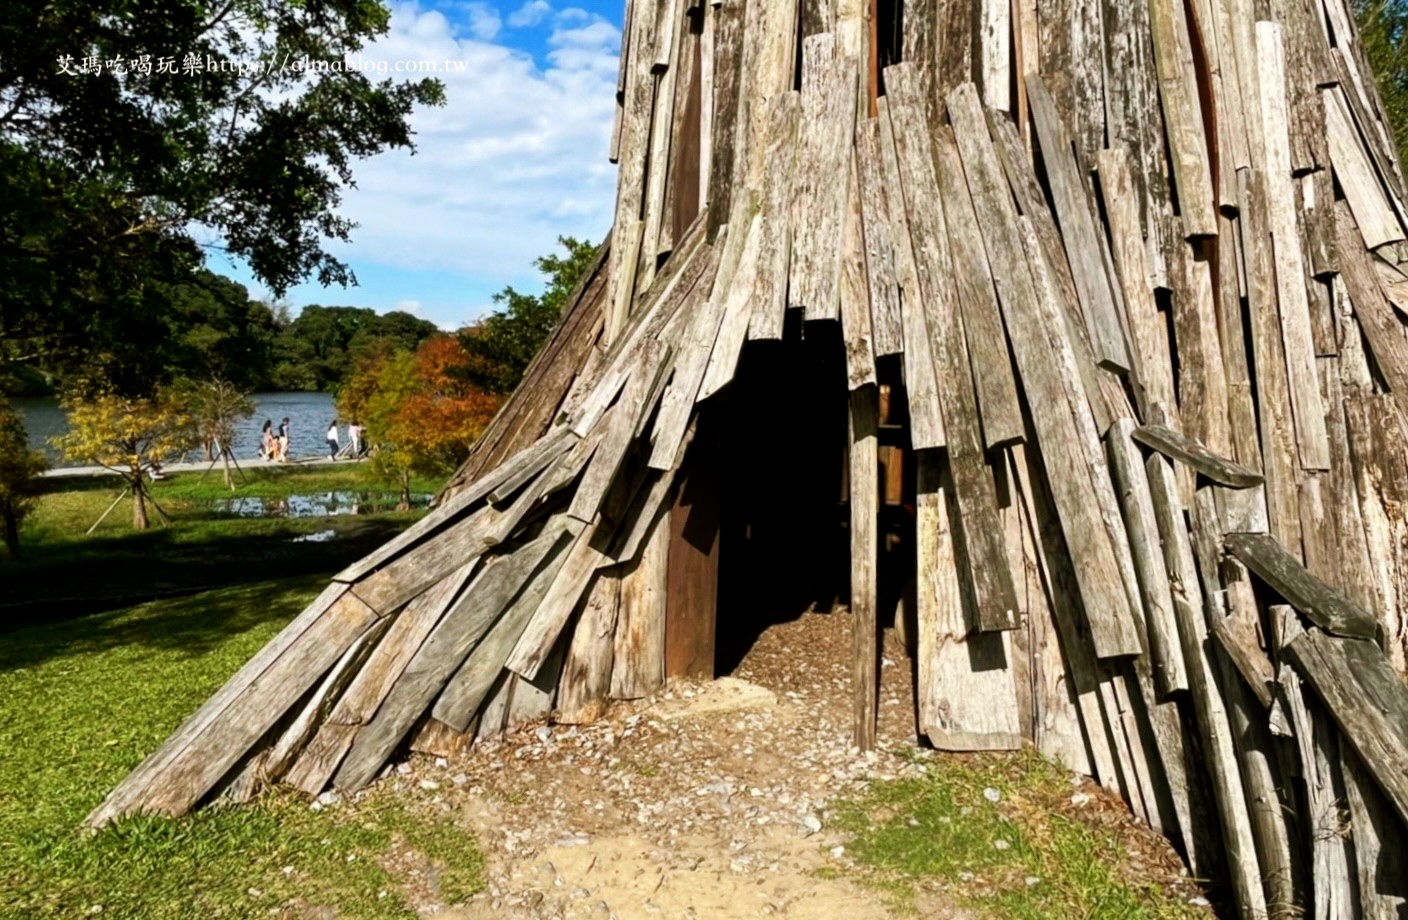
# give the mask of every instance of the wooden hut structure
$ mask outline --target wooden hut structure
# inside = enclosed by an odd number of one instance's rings
[[[92,813],[91,825],[138,811],[181,813],[210,798],[280,781],[311,793],[364,786],[408,745],[444,751],[531,720],[594,720],[611,700],[647,696],[673,676],[708,676],[750,593],[837,574],[854,623],[854,735],[861,748],[874,743],[879,606],[913,572],[919,726],[933,745],[955,751],[1033,747],[1120,793],[1134,811],[1173,839],[1195,872],[1224,879],[1241,916],[1400,917],[1408,887],[1408,689],[1408,451],[1408,206],[1403,173],[1345,0],[629,0],[611,154],[621,171],[613,232],[550,342],[432,511],[400,536],[349,568]]]

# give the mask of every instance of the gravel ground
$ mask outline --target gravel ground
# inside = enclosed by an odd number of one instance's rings
[[[434,867],[411,851],[391,857],[422,915],[457,920],[480,917],[729,920],[767,916],[822,920],[870,920],[893,915],[880,896],[852,880],[842,840],[824,827],[829,798],[862,789],[873,780],[922,772],[942,756],[916,746],[910,662],[893,635],[888,635],[882,665],[878,750],[862,754],[850,745],[850,616],[810,613],[765,631],[732,676],[712,683],[677,683],[651,699],[613,705],[604,720],[588,726],[537,726],[449,759],[416,756],[385,781],[418,789],[435,807],[458,813],[489,858],[487,889],[466,904],[450,909],[439,902]],[[923,898],[920,917],[963,917],[964,912],[939,898]]]

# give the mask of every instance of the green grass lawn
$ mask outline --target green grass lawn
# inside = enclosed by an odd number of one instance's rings
[[[408,848],[438,867],[439,900],[454,903],[482,885],[482,855],[470,840],[418,790],[373,793],[360,802],[313,811],[306,800],[272,793],[247,806],[206,808],[183,819],[145,817],[124,821],[93,836],[78,833],[78,824],[113,786],[318,592],[326,576],[309,576],[282,581],[254,583],[78,619],[14,630],[0,640],[0,918],[33,918],[92,916],[135,918],[256,917],[328,906],[341,917],[415,917],[403,880],[389,866],[404,864]]]
[[[150,530],[132,531],[130,499],[125,499],[90,536],[84,533],[123,489],[114,476],[45,479],[39,507],[25,522],[21,532],[23,559],[0,559],[0,576],[6,583],[5,597],[0,600],[0,627],[127,606],[136,601],[238,584],[336,570],[370,552],[424,512],[384,510],[369,514],[310,517],[242,517],[231,514],[222,503],[231,498],[256,499],[272,503],[294,496],[321,496],[330,493],[356,493],[390,508],[396,500],[381,484],[369,478],[364,464],[253,469],[235,492],[225,489],[218,473],[179,472],[154,485],[154,496],[174,519],[171,525],[162,525],[152,510]],[[412,487],[419,493],[434,493],[440,482],[420,479]],[[314,534],[332,539],[313,541],[305,539]]]
[[[1117,827],[1099,824],[1100,806],[1093,796],[1085,811],[1072,805],[1073,788],[1067,772],[1031,751],[1020,754],[933,758],[924,777],[877,782],[861,795],[834,804],[834,823],[849,836],[846,852],[870,872],[869,879],[903,907],[914,907],[928,889],[938,889],[946,899],[1003,920],[1047,920],[1051,918],[1082,918],[1086,920],[1165,920],[1210,916],[1206,910],[1189,903],[1198,890],[1184,882],[1176,893],[1168,884],[1172,864],[1162,844],[1149,848],[1152,831],[1142,831],[1145,852]],[[1106,813],[1127,816],[1121,806]]]

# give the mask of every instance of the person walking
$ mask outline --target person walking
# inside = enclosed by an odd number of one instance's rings
[[[326,437],[329,451],[329,459],[335,461],[340,448],[339,433],[336,418],[330,422]]]
[[[364,451],[362,442],[363,432],[362,426],[354,419],[348,426],[349,439],[351,446],[351,454],[354,459],[361,459]]]
[[[273,425],[272,420],[266,420],[263,424],[260,436],[259,458],[271,461],[275,459],[277,447],[276,438],[273,432]]]
[[[288,417],[284,417],[278,429],[278,462],[288,462],[290,436],[289,430],[290,426],[290,421]]]

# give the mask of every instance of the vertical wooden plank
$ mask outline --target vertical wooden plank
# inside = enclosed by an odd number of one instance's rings
[[[853,741],[862,750],[872,750],[876,742],[879,650],[876,606],[878,547],[878,389],[873,383],[852,391],[850,399],[850,464],[851,607],[853,636],[852,688],[853,698]]]
[[[622,580],[611,677],[610,694],[613,699],[634,699],[647,696],[662,687],[664,682],[668,564],[671,530],[669,508],[662,508],[655,518],[638,560],[627,565]]]
[[[1011,0],[979,0],[979,25],[981,69],[981,83],[985,105],[993,109],[1008,111],[1012,110],[1012,72],[1011,68],[1012,50]]]
[[[1197,101],[1197,89],[1193,71],[1193,53],[1183,4],[1177,0],[1149,0],[1154,59],[1158,75],[1163,117],[1167,133],[1178,200],[1185,234],[1190,237],[1215,235],[1217,231],[1211,172],[1207,154],[1207,136]]]
[[[708,427],[703,419],[678,475],[679,482],[670,514],[670,540],[667,557],[665,659],[665,676],[710,679],[715,675],[715,626],[717,613],[720,491],[717,466],[719,455],[718,435]]]
[[[1280,25],[1265,21],[1257,23],[1257,51],[1264,145],[1266,161],[1265,196],[1276,271],[1276,290],[1300,466],[1307,471],[1328,469],[1329,449],[1315,366],[1305,271],[1300,248],[1288,147],[1284,67]]]
[[[848,386],[852,390],[876,382],[876,374],[869,289],[867,278],[857,159],[854,147],[850,147],[848,157],[846,207],[843,217],[840,245],[841,268],[839,283],[840,316],[846,357]]]
[[[866,261],[866,276],[869,286],[872,326],[872,343],[877,356],[903,353],[903,328],[900,310],[900,293],[890,218],[890,195],[897,194],[885,183],[879,119],[872,118],[858,124],[856,139]]]
[[[755,307],[748,331],[748,339],[781,339],[788,296],[788,279],[795,228],[792,223],[791,204],[795,172],[801,102],[800,93],[794,91],[780,94],[771,100],[767,149],[769,168],[766,173],[762,209],[763,233],[758,262],[758,274],[754,294]]]
[[[712,66],[708,88],[712,89],[708,142],[710,147],[708,180],[708,240],[715,240],[719,227],[730,219],[736,180],[742,180],[741,170],[735,175],[736,134],[740,129],[742,81],[741,67],[744,41],[744,5],[741,1],[712,7],[708,14],[712,22]]]
[[[563,666],[556,720],[566,724],[579,724],[595,722],[603,715],[612,678],[616,629],[622,584],[621,567],[613,566],[597,571],[587,592],[579,615],[572,629],[565,662]]]

